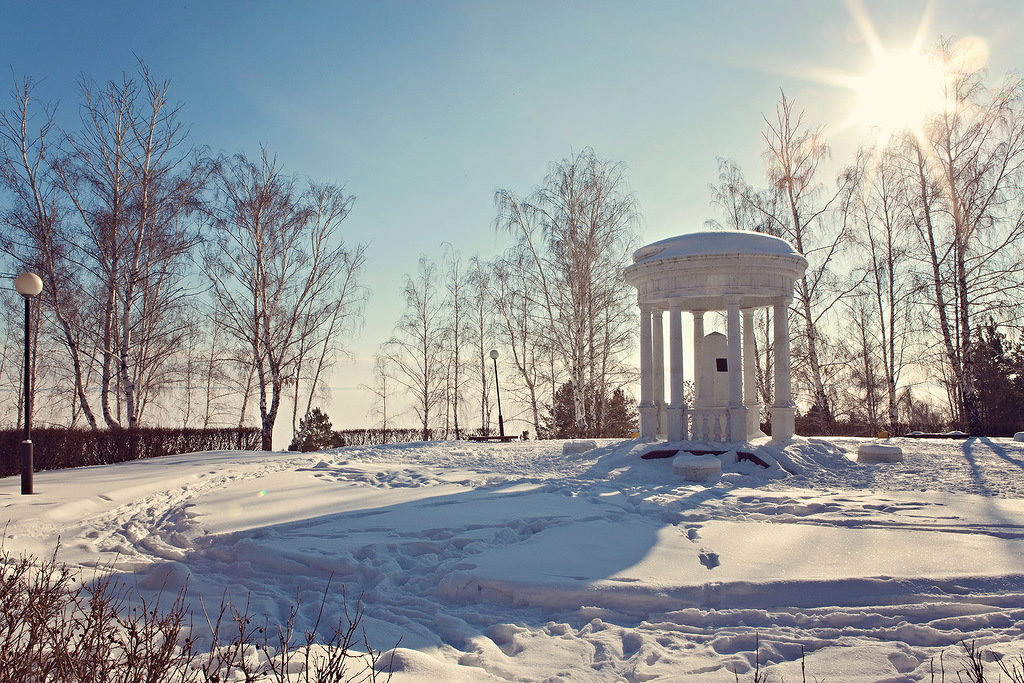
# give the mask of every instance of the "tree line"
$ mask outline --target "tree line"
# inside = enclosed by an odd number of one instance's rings
[[[342,186],[284,173],[273,153],[217,155],[190,141],[181,103],[172,101],[169,81],[158,80],[141,60],[136,72],[102,83],[85,74],[78,80],[78,121],[62,127],[56,107],[36,98],[33,79],[15,80],[9,105],[0,112],[0,177],[4,196],[0,250],[12,272],[36,271],[45,283],[34,313],[31,374],[46,422],[98,429],[137,428],[148,423],[192,426],[245,425],[256,412],[265,450],[282,409],[290,405],[293,434],[327,395],[326,378],[360,322],[368,294],[362,280],[367,244],[344,240],[342,226],[355,201]],[[498,190],[495,228],[510,237],[512,246],[496,261],[468,260],[449,247],[442,268],[421,258],[418,273],[405,280],[406,309],[376,360],[376,384],[384,430],[388,431],[388,397],[397,389],[409,398],[425,439],[437,423],[443,436],[490,429],[494,388],[488,353],[497,344],[510,355],[517,377],[508,377],[508,406],[528,405],[528,426],[538,434],[555,434],[548,403],[563,383],[570,391],[573,432],[588,433],[618,414],[618,433],[628,432],[629,411],[622,387],[631,381],[628,360],[633,334],[631,298],[619,274],[636,244],[637,204],[626,186],[624,165],[603,160],[590,148],[552,165],[548,178],[529,197]],[[7,324],[0,354],[0,379],[12,398],[23,392],[17,297],[5,291]],[[478,397],[479,413],[470,416],[469,404]]]
[[[916,128],[897,131],[885,141],[866,140],[847,163],[833,163],[824,126],[808,122],[796,103],[783,92],[775,110],[763,116],[764,184],[755,185],[733,159],[719,159],[719,180],[708,188],[720,216],[711,227],[765,232],[790,241],[810,262],[806,274],[796,285],[790,310],[795,384],[801,433],[826,433],[959,429],[975,434],[1009,434],[1024,428],[1021,314],[1024,213],[1024,85],[1015,73],[996,83],[954,43],[943,40],[928,55],[943,71],[944,109],[933,112]],[[462,257],[449,247],[440,264],[422,256],[416,274],[405,276],[406,309],[377,359],[374,392],[386,427],[389,395],[410,396],[420,427],[458,435],[468,424],[485,431],[492,428],[493,396],[486,349],[494,342],[503,350],[502,390],[514,400],[515,419],[541,436],[603,435],[613,420],[609,412],[615,392],[635,385],[636,295],[620,276],[637,242],[638,207],[621,164],[603,159],[589,148],[552,164],[544,181],[525,197],[504,189],[496,190],[494,230],[512,239],[512,246],[493,261]],[[756,317],[756,384],[761,405],[772,404],[773,354],[769,310]],[[622,421],[615,435],[630,431]]]
[[[15,80],[10,106],[0,111],[0,185],[5,191],[0,248],[13,271],[35,271],[45,282],[33,327],[33,383],[48,399],[42,408],[52,419],[93,428],[135,428],[145,423],[206,427],[247,421],[247,412],[257,403],[263,448],[270,449],[273,428],[287,391],[294,413],[324,393],[326,375],[360,318],[367,293],[360,281],[366,245],[345,243],[341,226],[354,201],[342,186],[285,174],[271,152],[214,156],[190,141],[180,105],[171,99],[169,82],[156,79],[141,60],[135,73],[101,83],[84,74],[78,81],[79,118],[75,126],[59,126],[56,107],[36,99],[33,79]],[[22,393],[19,328],[10,295],[1,357],[0,374],[12,396]]]

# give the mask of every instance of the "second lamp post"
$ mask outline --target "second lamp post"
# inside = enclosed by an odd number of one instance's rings
[[[495,383],[497,399],[498,411],[499,434],[501,438],[505,436],[504,431],[500,399],[500,390],[498,381],[497,360],[499,354],[496,349],[492,349],[489,354],[494,363]]]

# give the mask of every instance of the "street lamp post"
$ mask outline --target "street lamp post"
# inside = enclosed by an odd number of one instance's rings
[[[24,298],[25,308],[25,348],[24,371],[24,436],[20,447],[21,461],[21,493],[25,495],[33,494],[33,445],[31,439],[31,428],[32,410],[30,336],[31,323],[30,312],[30,300],[42,291],[43,284],[41,278],[33,273],[22,273],[15,280],[15,290]]]
[[[498,410],[499,434],[502,438],[505,436],[501,409],[500,396],[500,390],[498,381],[497,360],[499,354],[496,349],[492,349],[489,354],[494,364],[495,382]]]

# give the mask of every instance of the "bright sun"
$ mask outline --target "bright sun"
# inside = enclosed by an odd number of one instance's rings
[[[869,126],[878,128],[883,138],[887,138],[893,131],[907,128],[918,130],[928,114],[942,111],[945,105],[943,90],[943,73],[941,68],[931,62],[923,52],[914,50],[892,51],[887,50],[877,54],[874,65],[860,80],[857,88],[858,100],[858,110],[854,118]]]
[[[895,131],[910,130],[921,138],[923,125],[929,115],[944,111],[948,105],[945,92],[951,74],[974,71],[983,67],[989,55],[986,40],[973,36],[962,37],[941,55],[928,53],[925,46],[928,41],[930,19],[934,0],[929,0],[916,32],[905,48],[885,47],[860,0],[844,0],[853,22],[849,35],[863,41],[872,56],[872,63],[866,72],[853,73],[814,66],[796,67],[796,72],[804,77],[852,90],[855,98],[846,116],[832,132],[864,127],[874,130],[879,142],[886,143]]]

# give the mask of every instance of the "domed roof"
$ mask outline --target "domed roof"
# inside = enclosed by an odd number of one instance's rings
[[[675,304],[691,310],[725,310],[730,299],[737,299],[743,308],[758,308],[773,305],[777,300],[792,298],[794,281],[805,274],[807,260],[786,241],[770,235],[745,231],[692,232],[641,247],[633,255],[633,263],[624,270],[624,280],[638,289],[638,303],[665,306]]]
[[[735,230],[697,232],[671,237],[645,246],[634,252],[633,263],[672,258],[708,255],[746,255],[765,254],[801,257],[789,242],[767,234]]]

